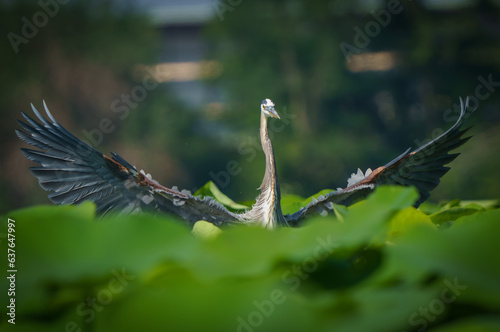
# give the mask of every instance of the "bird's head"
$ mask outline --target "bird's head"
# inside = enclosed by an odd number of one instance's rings
[[[275,110],[273,101],[268,98],[265,98],[261,103],[261,112],[265,114],[268,118],[269,117],[280,119],[280,118],[279,114]]]

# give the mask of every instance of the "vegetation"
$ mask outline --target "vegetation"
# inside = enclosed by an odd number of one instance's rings
[[[36,330],[127,331],[166,329],[178,331],[369,331],[498,331],[500,327],[500,265],[496,263],[499,250],[500,215],[499,202],[451,202],[443,206],[426,205],[418,209],[411,207],[418,195],[413,188],[380,187],[366,200],[348,208],[336,206],[336,217],[318,217],[299,228],[284,228],[273,231],[247,226],[237,226],[221,229],[200,220],[193,230],[170,218],[155,216],[117,216],[95,220],[93,203],[85,203],[78,206],[38,206],[10,212],[8,217],[14,220],[16,260],[16,326],[2,319],[2,331]],[[284,206],[297,203],[297,197],[284,196]],[[1,243],[1,251],[6,253],[8,241],[5,237]],[[4,216],[0,232],[6,234],[7,220]],[[10,283],[3,277],[0,288],[6,290]],[[1,304],[8,301],[6,292],[1,292]]]
[[[92,140],[102,153],[116,151],[132,164],[152,174],[161,184],[195,191],[210,179],[227,195],[238,201],[254,199],[263,174],[264,157],[258,143],[259,103],[265,96],[273,99],[283,120],[272,123],[273,139],[283,193],[308,196],[325,187],[333,188],[345,186],[348,176],[358,168],[375,168],[391,160],[409,147],[416,147],[450,125],[443,116],[462,97],[475,94],[479,76],[487,78],[491,73],[494,83],[487,98],[481,101],[478,110],[469,122],[476,125],[471,132],[475,137],[459,151],[465,152],[452,165],[452,170],[431,196],[433,202],[450,199],[484,199],[500,197],[499,178],[500,159],[498,155],[500,100],[496,85],[500,78],[499,45],[495,28],[498,6],[483,1],[445,10],[432,10],[415,1],[402,1],[405,10],[391,17],[391,22],[361,50],[365,53],[393,51],[399,61],[391,70],[351,72],[340,43],[355,44],[356,28],[362,29],[375,19],[370,10],[377,12],[387,9],[388,3],[381,1],[377,7],[356,1],[296,1],[266,0],[244,1],[223,16],[223,21],[218,15],[201,30],[210,50],[206,59],[218,62],[222,70],[220,76],[206,83],[222,93],[215,107],[183,105],[176,97],[171,83],[161,83],[126,113],[113,111],[112,104],[144,82],[137,68],[162,62],[162,48],[169,49],[173,32],[153,26],[144,14],[121,1],[73,1],[59,5],[58,11],[28,42],[19,44],[17,54],[7,37],[0,59],[5,63],[0,98],[2,112],[0,148],[3,152],[0,179],[0,209],[1,213],[34,204],[49,203],[47,196],[27,170],[32,164],[23,157],[19,149],[26,146],[14,135],[20,110],[30,113],[29,102],[40,108],[43,99],[59,121],[80,138],[88,140],[88,133],[97,128],[103,119],[110,119],[115,130]],[[34,14],[43,10],[35,0],[0,1],[0,15],[4,37],[13,32],[22,36],[23,16],[32,21]],[[235,165],[235,172],[227,179],[216,176]]]
[[[15,297],[7,294],[12,279],[0,278],[0,301],[4,307],[15,298],[16,325],[9,324],[2,310],[1,331],[93,331],[136,330],[273,331],[500,331],[499,201],[500,194],[499,121],[500,44],[498,38],[499,5],[481,0],[460,8],[430,9],[418,1],[401,1],[404,7],[363,49],[362,53],[391,52],[397,61],[391,70],[352,71],[341,44],[355,44],[356,28],[363,29],[392,2],[352,1],[263,0],[226,2],[237,5],[202,28],[211,52],[206,57],[220,65],[222,75],[206,82],[224,95],[223,103],[194,107],[179,103],[169,82],[160,84],[126,113],[114,111],[112,105],[144,82],[137,68],[161,62],[161,47],[169,48],[169,34],[152,25],[146,16],[120,1],[71,1],[59,5],[57,14],[16,48],[7,37],[0,58],[2,62],[0,144],[2,154],[0,180],[0,252],[15,249]],[[20,109],[28,113],[30,101],[39,107],[43,98],[57,119],[78,137],[89,140],[88,133],[109,118],[117,130],[91,141],[101,152],[114,151],[167,186],[198,190],[234,210],[251,205],[263,173],[264,159],[258,143],[258,105],[265,96],[273,99],[283,120],[270,123],[286,214],[306,205],[313,198],[303,199],[320,188],[345,186],[345,180],[355,169],[381,166],[409,147],[416,147],[448,125],[445,114],[461,96],[487,92],[472,120],[474,138],[459,151],[463,152],[430,199],[494,199],[473,201],[455,200],[438,205],[428,203],[413,209],[416,193],[412,188],[381,187],[366,200],[350,207],[335,206],[335,216],[311,218],[303,227],[272,231],[246,226],[219,228],[200,220],[193,229],[168,216],[110,216],[97,221],[92,202],[74,206],[39,206],[49,200],[28,171],[30,164],[18,150],[25,145],[13,134]],[[41,8],[38,1],[0,1],[3,36],[22,34],[23,16],[30,20]],[[479,76],[493,81],[486,90]]]

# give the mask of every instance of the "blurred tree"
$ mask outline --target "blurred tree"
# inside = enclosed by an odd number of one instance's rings
[[[499,8],[491,2],[468,3],[461,7],[443,9],[429,8],[420,2],[368,1],[307,1],[262,0],[242,3],[220,14],[207,29],[207,36],[213,46],[212,57],[222,62],[224,71],[216,81],[227,93],[227,111],[224,118],[238,131],[256,127],[258,102],[266,96],[276,101],[278,109],[295,116],[287,127],[274,138],[281,182],[285,182],[284,191],[308,195],[326,187],[346,186],[345,179],[357,168],[377,167],[386,163],[410,146],[415,148],[451,125],[448,109],[453,112],[459,96],[474,96],[481,81],[478,77],[492,75],[494,82],[499,81],[500,50],[498,22]],[[497,150],[499,137],[485,141],[479,133],[464,150],[468,152],[452,164],[453,171],[447,176],[432,198],[436,200],[450,198],[485,198],[500,195],[500,190],[491,185],[491,176],[500,181],[500,176],[491,173],[491,169],[500,166]],[[472,122],[481,122],[481,131],[498,132],[500,96],[491,90],[487,98],[480,101],[480,108]],[[244,188],[258,181],[249,177],[235,177],[236,186]],[[480,157],[488,161],[479,165],[469,152],[473,147],[482,153]],[[245,156],[240,156],[241,165],[245,165]],[[488,169],[488,176],[481,176]]]
[[[498,197],[499,137],[500,99],[496,90],[500,78],[499,7],[492,2],[482,1],[455,8],[431,9],[418,2],[402,1],[395,13],[384,17],[392,1],[328,1],[280,0],[243,2],[215,18],[207,27],[206,36],[212,47],[210,58],[222,62],[222,75],[214,81],[226,99],[224,106],[189,109],[176,100],[164,83],[145,88],[145,75],[137,70],[138,66],[157,63],[161,47],[169,47],[169,35],[160,38],[159,30],[125,1],[74,1],[47,9],[32,1],[0,1],[0,24],[5,36],[1,55],[4,65],[0,102],[4,113],[0,126],[2,138],[0,211],[49,200],[26,169],[31,165],[18,150],[23,145],[13,134],[20,109],[26,111],[29,100],[40,106],[44,98],[56,117],[78,136],[87,139],[102,151],[116,151],[166,185],[195,189],[209,180],[218,180],[222,190],[237,201],[254,199],[256,192],[247,189],[257,187],[262,177],[264,162],[258,141],[259,102],[265,97],[273,98],[284,120],[271,123],[283,192],[309,195],[328,187],[345,186],[347,177],[357,169],[382,165],[410,146],[415,147],[434,136],[437,129],[450,126],[447,110],[452,110],[459,96],[474,95],[484,80],[492,80],[488,97],[483,99],[473,121],[480,123],[474,139],[463,148],[466,153],[452,164],[453,168],[431,199]],[[345,43],[358,49],[350,59],[345,59]],[[374,70],[381,53],[387,68]],[[236,165],[236,172],[230,173],[231,165]],[[365,45],[355,44],[365,37]]]
[[[142,112],[155,113],[158,108],[163,109],[167,103],[164,94],[159,91],[145,91],[151,96],[142,103],[142,96],[132,88],[144,85],[142,77],[134,77],[133,68],[138,64],[148,64],[156,61],[160,43],[159,33],[150,23],[147,17],[138,13],[127,2],[93,1],[72,1],[65,4],[54,2],[12,1],[0,2],[0,20],[4,33],[1,61],[6,65],[2,71],[2,87],[0,91],[1,108],[5,114],[1,123],[2,172],[0,176],[0,210],[8,210],[33,203],[47,202],[46,193],[40,189],[27,169],[33,164],[26,161],[18,149],[25,145],[14,135],[14,129],[20,129],[15,120],[20,117],[19,109],[30,114],[29,105],[31,100],[40,111],[42,99],[46,101],[54,116],[77,136],[86,140],[103,152],[107,150],[106,146],[121,137],[112,134],[116,128],[121,128],[123,124],[141,126],[140,121],[132,121]],[[124,156],[137,149],[137,145],[120,151]],[[132,135],[122,132],[123,136],[131,140],[139,135],[131,130]],[[176,166],[174,162],[163,165],[171,168]],[[148,149],[140,150],[147,155]],[[151,172],[161,169],[152,167]],[[160,142],[162,147],[166,146],[165,142]]]

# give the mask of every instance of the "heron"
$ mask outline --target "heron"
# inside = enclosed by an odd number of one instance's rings
[[[267,228],[274,228],[280,226],[288,226],[287,221],[283,215],[280,203],[281,201],[280,185],[279,184],[274,153],[271,141],[268,134],[267,118],[273,118],[280,119],[279,115],[275,109],[275,105],[273,101],[266,97],[261,103],[260,134],[261,143],[265,156],[266,164],[264,177],[262,183],[259,188],[261,192],[257,198],[255,203],[250,211],[242,215],[242,219],[251,222],[256,222]]]
[[[307,218],[317,214],[326,215],[333,211],[333,204],[348,205],[365,198],[379,185],[415,186],[420,196],[415,204],[416,208],[430,196],[430,192],[439,184],[441,178],[451,168],[443,166],[454,160],[460,153],[449,153],[467,141],[470,137],[461,138],[470,128],[462,129],[465,121],[475,110],[469,107],[468,99],[464,102],[460,98],[460,113],[454,125],[441,135],[413,151],[407,150],[389,163],[374,170],[360,171],[352,174],[346,186],[313,199],[311,203],[292,214],[283,215],[281,207],[281,194],[273,148],[268,133],[267,122],[269,118],[281,119],[273,101],[267,98],[261,102],[260,135],[262,148],[265,155],[265,173],[259,189],[260,193],[251,209],[240,213],[230,211],[212,197],[194,197],[190,191],[162,186],[143,170],[138,170],[114,151],[110,157],[101,153],[69,132],[54,119],[44,100],[43,105],[48,120],[31,104],[32,110],[40,122],[34,120],[23,112],[21,113],[27,123],[18,121],[24,131],[16,130],[17,137],[40,150],[21,148],[25,157],[41,165],[29,168],[43,189],[51,192],[48,197],[54,204],[77,204],[87,200],[96,203],[96,213],[101,216],[110,212],[127,213],[137,213],[143,211],[153,211],[175,215],[191,225],[200,220],[204,220],[219,225],[235,223],[254,224],[271,229],[283,226],[298,226]]]

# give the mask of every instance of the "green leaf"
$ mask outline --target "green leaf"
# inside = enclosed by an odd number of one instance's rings
[[[210,239],[214,238],[220,234],[221,232],[220,228],[219,228],[213,224],[203,220],[199,220],[201,221],[196,222],[193,227],[192,232],[195,236],[206,239]]]
[[[470,208],[455,207],[451,208],[445,209],[430,215],[430,219],[431,219],[433,223],[440,225],[447,222],[454,221],[460,217],[476,213],[478,209],[476,208]]]
[[[348,214],[348,208],[344,206],[335,204],[333,204],[333,208],[335,216],[339,221],[344,221],[344,219]]]
[[[288,214],[292,214],[300,210],[300,208],[304,207],[304,198],[300,196],[296,195],[283,195],[281,201],[281,205],[282,211],[284,215]]]
[[[269,330],[401,331],[439,326],[443,331],[460,329],[467,331],[482,328],[486,331],[495,330],[499,321],[489,320],[483,315],[500,310],[500,266],[496,264],[500,243],[497,239],[500,229],[500,210],[475,203],[458,201],[441,208],[436,215],[467,208],[468,215],[457,216],[452,227],[438,231],[430,216],[412,207],[419,194],[412,188],[381,186],[366,199],[349,207],[334,206],[336,216],[311,218],[301,228],[281,228],[273,231],[253,226],[237,225],[221,229],[204,221],[198,221],[192,229],[169,218],[149,215],[129,216],[110,216],[96,221],[94,205],[35,207],[11,212],[7,215],[15,220],[16,250],[16,330],[69,330],[73,327],[94,331],[150,329],[165,325],[174,330],[260,331]],[[0,234],[7,234],[7,218],[0,222]],[[455,323],[456,317],[469,312],[475,315]],[[0,327],[8,331],[15,329],[3,320]],[[0,280],[0,288],[9,289],[7,278]],[[6,252],[8,241],[0,241],[0,250]],[[1,292],[0,301],[7,304],[7,292]],[[116,283],[120,275],[125,276],[124,284]],[[421,313],[434,313],[431,320]],[[439,303],[439,314],[434,314]]]
[[[97,331],[117,331],[121,330],[132,331],[143,330],[148,331],[157,330],[159,326],[164,326],[173,331],[246,331],[257,326],[261,329],[272,331],[286,330],[307,330],[318,325],[317,315],[311,308],[307,308],[304,304],[286,294],[286,290],[278,281],[279,275],[274,274],[257,279],[241,278],[234,278],[228,279],[223,282],[208,282],[194,278],[189,272],[181,269],[167,273],[153,283],[142,285],[123,300],[101,312],[97,317],[95,326]]]
[[[56,206],[50,205],[40,205],[17,210],[8,214],[9,218],[24,220],[29,220],[35,218],[39,220],[58,219],[67,219],[73,221],[89,221],[95,218],[96,207],[94,203],[89,201],[85,201],[77,205]]]
[[[345,296],[340,297],[328,312],[328,322],[324,331],[356,332],[361,331],[401,331],[408,327],[410,318],[418,308],[428,305],[438,293],[436,287],[427,287],[399,286],[387,288],[381,288],[365,287],[361,286],[356,288]]]
[[[412,206],[418,197],[418,194],[414,188],[408,187],[381,186],[376,189],[366,200],[353,205],[348,208],[349,214],[344,218],[348,232],[343,240],[344,243],[351,239],[355,243],[361,243],[361,241],[368,241],[378,235],[385,231],[385,225],[390,218],[400,210]]]
[[[392,218],[388,235],[391,240],[396,237],[407,232],[411,232],[413,228],[418,225],[421,225],[429,227],[433,229],[437,229],[429,217],[422,212],[412,207],[408,207],[408,208],[401,210]]]
[[[477,207],[481,207],[485,209],[490,209],[499,208],[500,206],[500,200],[465,200],[467,201],[462,201],[462,207],[470,208],[474,206]]]
[[[209,196],[214,198],[222,204],[227,207],[233,210],[240,210],[249,208],[249,206],[239,204],[233,201],[227,196],[221,192],[215,184],[211,181],[209,181],[194,194],[196,196],[200,195],[203,196]]]
[[[437,205],[427,201],[424,201],[417,209],[428,215],[438,212],[440,210],[440,206]]]
[[[99,283],[112,275],[114,270],[125,270],[134,275],[146,270],[166,259],[176,261],[186,259],[196,249],[197,243],[186,226],[168,219],[145,215],[137,216],[115,216],[98,221],[94,219],[94,204],[84,204],[77,206],[45,206],[22,209],[9,214],[15,221],[15,246],[17,275],[16,282],[16,299],[20,302],[16,310],[20,314],[34,310],[43,310],[52,298],[47,292],[51,285],[61,285],[85,283]],[[7,290],[7,279],[3,278],[0,282],[0,286]],[[7,252],[6,240],[0,244],[3,251]],[[0,299],[5,302],[6,292],[1,292]],[[6,232],[6,222],[2,222],[2,232]]]
[[[390,255],[397,260],[395,264],[404,268],[410,264],[421,268],[433,273],[438,273],[466,287],[458,300],[483,305],[492,306],[500,310],[500,265],[496,263],[498,259],[497,255],[500,249],[498,238],[500,231],[500,210],[492,210],[478,213],[460,218],[454,226],[442,232],[436,232],[428,227],[416,227],[412,232],[406,233],[397,239],[396,246],[388,248]]]
[[[492,316],[483,315],[485,316],[474,317],[470,317],[459,319],[451,323],[430,330],[430,332],[495,332],[500,331],[500,318],[497,316]]]

